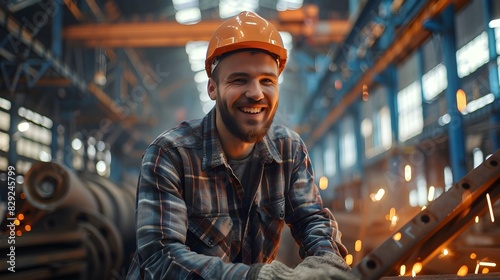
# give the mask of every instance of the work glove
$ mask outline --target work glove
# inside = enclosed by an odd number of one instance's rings
[[[319,256],[309,256],[301,263],[293,269],[278,261],[274,261],[269,264],[256,264],[252,265],[247,276],[247,280],[360,280],[355,275],[348,272],[350,269],[343,259],[335,254],[331,253],[329,253]]]

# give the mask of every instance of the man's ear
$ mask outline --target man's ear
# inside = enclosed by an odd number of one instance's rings
[[[207,89],[209,96],[211,99],[212,100],[216,100],[217,85],[214,80],[213,78],[209,78],[207,85]]]

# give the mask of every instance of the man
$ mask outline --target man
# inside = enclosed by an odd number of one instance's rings
[[[278,78],[285,66],[287,54],[277,29],[264,19],[252,12],[244,12],[225,21],[215,32],[208,46],[206,68],[209,79],[207,88],[210,98],[216,101],[215,107],[203,119],[185,122],[159,136],[145,151],[137,193],[136,227],[137,231],[137,250],[129,270],[128,279],[304,279],[317,275],[341,279],[349,279],[349,268],[343,259],[347,252],[341,241],[336,221],[330,211],[324,208],[313,178],[313,171],[305,145],[296,133],[284,127],[273,125],[273,119],[278,107]],[[289,225],[293,236],[300,246],[300,256],[306,260],[293,270],[274,260],[277,255],[281,233],[285,222]]]

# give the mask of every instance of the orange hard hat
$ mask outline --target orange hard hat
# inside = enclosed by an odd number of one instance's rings
[[[282,39],[276,27],[266,20],[253,12],[245,11],[224,21],[213,34],[208,46],[205,63],[205,67],[208,77],[211,77],[213,70],[218,62],[217,58],[224,54],[238,50],[249,49],[259,49],[271,54],[276,57],[279,69],[279,75],[284,70],[287,58],[287,51],[284,47]]]

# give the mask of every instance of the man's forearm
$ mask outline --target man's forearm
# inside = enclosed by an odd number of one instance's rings
[[[242,264],[226,263],[218,257],[209,256],[198,254],[189,250],[189,248],[182,244],[168,244],[160,251],[150,254],[147,248],[143,248],[137,251],[142,256],[150,255],[145,258],[139,258],[139,265],[141,268],[144,279],[149,279],[153,280],[162,279],[192,279],[196,276],[206,279],[221,279],[229,280],[244,279],[249,269],[248,265]]]

